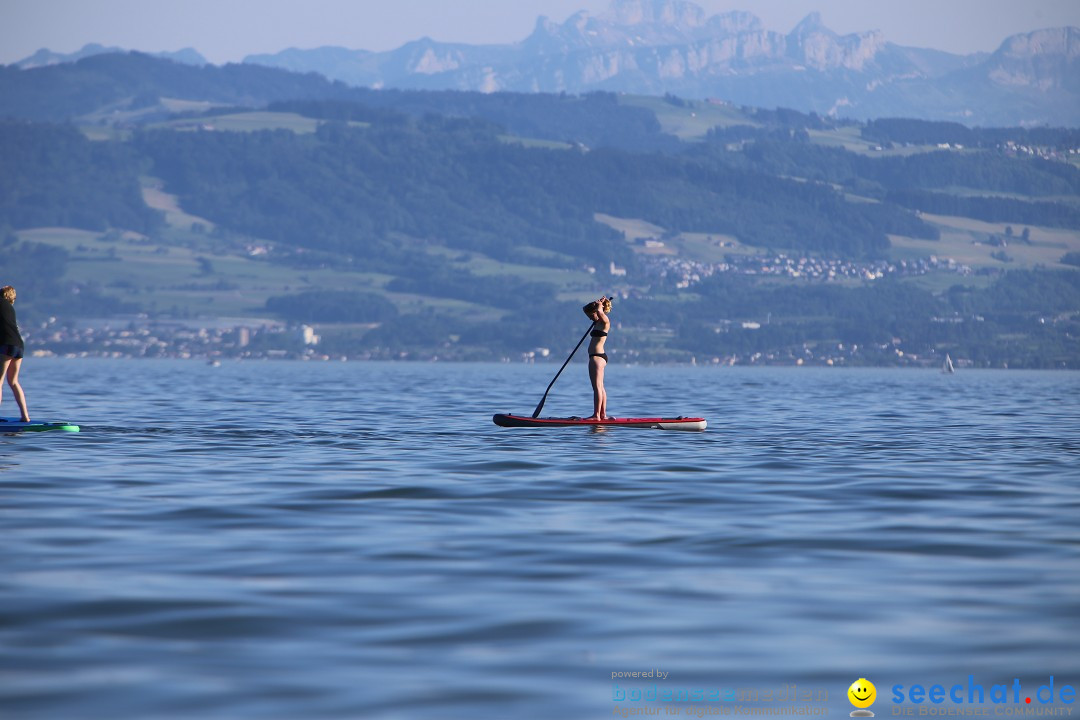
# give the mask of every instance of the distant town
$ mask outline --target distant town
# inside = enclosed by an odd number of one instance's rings
[[[209,327],[200,326],[198,320],[181,321],[155,320],[142,315],[62,326],[54,320],[41,327],[24,330],[31,357],[195,359],[214,365],[224,361],[286,360],[325,361],[454,361],[464,359],[453,352],[366,350],[354,352],[327,352],[321,345],[321,338],[312,326],[265,323],[257,325],[232,325],[216,323]],[[700,357],[692,353],[674,357],[669,351],[659,354],[630,348],[612,354],[615,362],[642,364],[662,362],[721,365],[788,365],[857,366],[866,365],[939,366],[945,358],[905,352],[900,338],[893,338],[892,342],[870,346],[854,344],[808,345],[782,351],[742,353]],[[548,348],[534,348],[516,353],[492,353],[491,361],[532,363],[559,360],[562,356]],[[719,326],[744,330],[759,330],[763,323],[744,321],[720,321]],[[981,316],[936,318],[936,322],[982,322]],[[957,367],[971,366],[965,358],[954,358]]]
[[[923,275],[932,272],[950,272],[964,276],[973,274],[973,269],[952,259],[933,256],[910,260],[866,262],[808,257],[797,257],[783,253],[750,256],[730,255],[724,262],[712,263],[693,261],[665,255],[646,256],[644,261],[653,277],[674,279],[676,289],[688,288],[717,273],[731,273],[754,276],[770,276],[813,281],[861,280],[874,280],[892,276],[898,277]]]
[[[317,326],[254,318],[203,318],[181,319],[138,314],[97,320],[61,321],[53,318],[23,330],[31,357],[161,358],[198,359],[214,365],[224,360],[266,360],[363,361],[378,360],[451,361],[465,359],[455,350],[403,352],[377,348],[349,349],[340,343],[324,343],[319,330],[332,331],[333,326]],[[697,262],[666,255],[643,256],[643,279],[664,280],[680,288],[689,288],[718,273],[765,276],[808,282],[832,282],[871,281],[892,276],[915,276],[938,271],[970,276],[973,269],[950,258],[929,257],[910,260],[861,262],[772,253],[752,256],[732,255],[720,263]],[[873,347],[839,343],[831,346],[809,346],[768,353],[759,352],[703,357],[688,352],[679,355],[643,351],[630,347],[615,355],[619,362],[644,363],[671,361],[719,365],[938,365],[943,359],[903,351],[900,337]],[[550,348],[532,348],[513,353],[492,351],[490,361],[542,363],[554,358]],[[718,329],[758,330],[770,321],[767,316],[762,322],[716,319]],[[934,318],[934,322],[980,322],[982,317]],[[608,271],[615,277],[625,277],[625,269],[613,265]],[[623,296],[647,297],[639,291],[629,290]],[[955,358],[958,367],[970,364],[962,358]],[[628,326],[627,335],[632,336],[634,329]]]

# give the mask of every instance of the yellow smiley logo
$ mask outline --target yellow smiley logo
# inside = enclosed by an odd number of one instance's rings
[[[857,708],[866,708],[872,705],[876,698],[876,688],[872,683],[864,678],[860,678],[851,685],[848,690],[848,697],[853,706]]]

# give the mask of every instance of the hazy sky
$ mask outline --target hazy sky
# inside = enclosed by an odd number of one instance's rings
[[[609,0],[0,0],[0,64],[15,62],[44,47],[60,52],[71,52],[90,42],[152,52],[194,47],[213,63],[238,61],[249,54],[333,44],[354,49],[387,50],[426,35],[440,41],[478,44],[515,42],[529,35],[539,14],[561,22],[580,9],[597,15],[609,7]],[[963,53],[995,50],[1007,35],[1047,27],[1080,26],[1080,0],[696,0],[709,14],[742,9],[760,16],[766,28],[786,33],[810,11],[820,10],[826,25],[840,34],[879,28],[891,42]]]

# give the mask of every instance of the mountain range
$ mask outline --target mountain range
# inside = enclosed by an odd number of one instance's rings
[[[819,13],[811,13],[787,34],[766,29],[759,18],[749,12],[731,12],[708,16],[701,7],[685,0],[613,0],[607,12],[594,16],[582,11],[560,24],[540,16],[532,33],[521,42],[499,45],[446,44],[425,37],[384,53],[330,46],[247,56],[243,62],[302,72],[314,72],[350,85],[377,88],[586,93],[597,90],[715,100],[738,105],[788,108],[862,120],[887,116],[956,121],[972,126],[1080,126],[1080,29],[1072,27],[1046,29],[1008,37],[995,52],[963,55],[893,44],[878,30],[839,35],[825,26]],[[68,57],[43,50],[16,64],[25,69],[117,50],[93,44]],[[196,66],[207,63],[199,53],[190,48],[160,56]]]
[[[79,50],[72,53],[58,53],[44,48],[25,58],[15,63],[14,66],[24,70],[74,62],[85,58],[103,54],[126,53],[126,49],[115,46],[106,46],[96,43],[90,43],[85,45]],[[190,47],[173,52],[148,53],[152,56],[185,64],[198,66],[210,64],[198,51]]]
[[[560,24],[541,16],[531,35],[516,44],[479,46],[437,42],[426,37],[385,53],[329,47],[248,56],[245,62],[321,74],[353,85],[426,89],[581,93],[597,90],[656,95],[668,93],[691,99],[713,98],[744,106],[780,107],[865,119],[888,116],[957,121],[972,125],[1080,125],[1080,29],[1071,27],[1042,30],[1007,38],[996,52],[961,55],[893,44],[878,30],[840,36],[825,26],[819,13],[811,13],[787,35],[764,28],[760,19],[747,11],[708,15],[696,4],[682,0],[614,0],[606,12],[596,16],[581,11]]]

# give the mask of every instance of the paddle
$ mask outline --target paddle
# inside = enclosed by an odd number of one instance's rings
[[[548,386],[542,398],[533,413],[532,418],[538,417],[546,401],[548,394],[556,381],[586,338],[595,326],[595,322],[591,322],[589,328],[582,337]]]
[[[538,417],[546,401],[548,394],[556,381],[581,345],[588,336],[595,324],[591,322],[589,328],[581,338],[573,350],[551,382],[548,386],[543,396],[532,415],[533,419]]]

